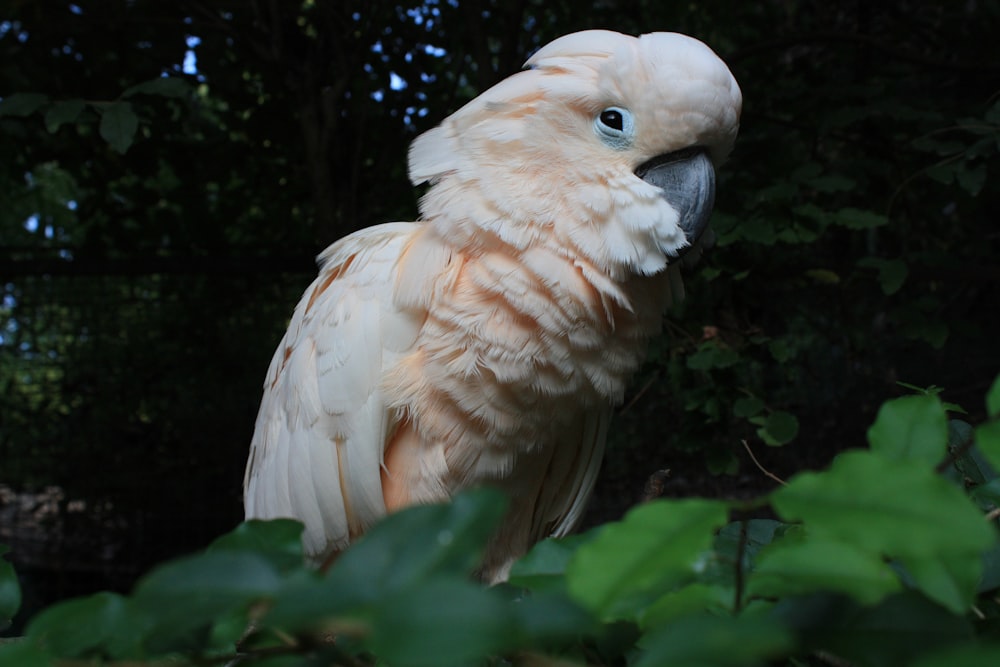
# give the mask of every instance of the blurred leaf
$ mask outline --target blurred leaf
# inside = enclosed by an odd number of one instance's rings
[[[300,522],[289,519],[276,519],[268,521],[252,520],[241,523],[232,531],[216,539],[209,547],[208,551],[247,551],[265,557],[278,571],[282,572],[301,567],[304,561],[301,537],[304,527]]]
[[[884,295],[891,295],[897,292],[903,285],[909,273],[909,269],[905,262],[899,259],[886,259],[874,257],[867,257],[858,261],[858,266],[874,268],[878,270],[880,286]]]
[[[472,583],[453,579],[432,579],[381,601],[372,621],[370,648],[386,663],[400,667],[445,667],[471,664],[514,645],[517,639],[517,625],[509,607],[495,591]]]
[[[48,96],[38,93],[13,93],[0,100],[0,117],[6,116],[25,117],[36,111],[48,102]]]
[[[885,215],[879,214],[873,212],[850,207],[846,207],[837,211],[834,218],[837,223],[849,229],[869,229],[882,226],[888,224],[888,220]]]
[[[872,449],[889,458],[909,459],[923,462],[931,466],[945,457],[948,440],[947,416],[939,399],[933,395],[916,395],[898,398],[884,403],[880,408],[874,423],[867,432],[868,441]]]
[[[733,412],[734,416],[744,418],[752,417],[760,413],[765,407],[763,401],[756,397],[739,397],[733,405]]]
[[[736,593],[732,587],[701,583],[693,583],[665,594],[642,610],[639,615],[640,626],[644,629],[665,625],[673,620],[707,611],[717,613],[732,613]]]
[[[183,97],[191,94],[192,90],[190,83],[185,79],[178,77],[159,77],[154,79],[137,84],[127,89],[122,93],[122,97],[125,98],[138,94],[155,95],[166,97]]]
[[[274,596],[282,587],[282,579],[272,564],[263,556],[248,552],[218,550],[172,561],[155,569],[138,583],[131,600],[135,610],[155,620],[155,626],[149,630],[148,645],[159,650],[177,648],[187,645],[193,631],[207,629],[218,618],[235,611],[247,609],[250,603]]]
[[[21,592],[17,576],[12,564],[2,557],[8,552],[8,548],[0,543],[0,632],[8,627],[13,617],[21,606]]]
[[[645,603],[674,587],[691,579],[711,546],[715,530],[725,523],[728,508],[724,502],[692,499],[680,501],[653,501],[631,510],[622,521],[605,525],[593,540],[579,548],[567,567],[567,584],[570,595],[605,619],[631,617]]]
[[[829,470],[822,473],[802,473],[772,495],[772,504],[782,518],[789,521],[802,520],[814,537],[839,541],[875,553],[904,558],[929,558],[949,555],[980,554],[994,542],[996,535],[961,490],[936,474],[926,463],[912,459],[890,459],[876,452],[850,451],[837,456]]]
[[[687,367],[693,370],[709,370],[717,368],[727,368],[739,362],[740,358],[738,353],[730,347],[715,340],[711,340],[701,344],[697,351],[687,357]]]
[[[828,652],[850,663],[875,667],[891,667],[911,664],[914,659],[933,650],[971,639],[973,635],[971,625],[965,617],[955,615],[916,592],[906,591],[890,596],[875,606],[862,606],[846,597],[826,594],[782,599],[776,604],[771,615],[801,637],[802,649]]]
[[[749,595],[780,598],[819,592],[838,592],[851,596],[859,602],[868,605],[881,601],[884,597],[901,589],[899,578],[877,553],[857,548],[847,543],[807,535],[787,537],[776,542],[762,551],[748,580],[747,591]]]
[[[56,656],[64,658],[81,658],[93,655],[109,657],[116,657],[129,652],[128,639],[123,636],[132,626],[126,600],[119,595],[103,592],[87,597],[72,599],[49,607],[33,618],[26,631],[27,637]]]
[[[955,646],[916,658],[910,667],[994,667],[1000,663],[1000,643],[995,642],[990,644],[967,644]]]
[[[53,656],[31,642],[26,640],[20,640],[3,643],[4,640],[0,640],[0,665],[15,667],[52,667],[54,663]]]
[[[757,430],[757,434],[768,446],[780,446],[788,443],[797,436],[799,428],[798,419],[790,413],[780,410],[775,410],[769,414],[763,426]]]
[[[645,635],[639,644],[643,652],[635,663],[635,667],[694,667],[756,664],[769,661],[791,651],[795,645],[793,638],[787,630],[769,619],[756,617],[736,617],[699,615],[680,619]]]
[[[1000,415],[1000,376],[997,376],[994,380],[986,396],[986,407],[988,416],[994,418]]]
[[[44,117],[46,128],[50,133],[56,132],[63,124],[75,122],[86,105],[83,99],[71,99],[53,103],[47,110]]]
[[[481,488],[457,494],[448,504],[416,506],[391,514],[374,526],[355,544],[338,558],[329,575],[364,588],[372,599],[440,574],[468,575],[479,565],[483,549],[505,512],[506,498],[496,489]]]
[[[1000,421],[996,420],[985,423],[979,426],[975,429],[975,439],[978,448],[994,470],[1000,471]]]
[[[980,554],[960,554],[943,557],[910,557],[902,559],[907,572],[922,592],[952,612],[958,615],[968,612],[974,600],[983,565]]]
[[[100,135],[117,152],[124,154],[133,143],[139,124],[138,118],[129,102],[116,102],[104,107],[101,113],[101,119],[99,129]]]
[[[597,531],[593,530],[583,534],[560,538],[551,538],[543,540],[532,547],[527,554],[514,563],[510,573],[509,583],[515,586],[521,586],[535,591],[565,588],[565,573],[567,565],[580,546],[589,542],[596,536]]]

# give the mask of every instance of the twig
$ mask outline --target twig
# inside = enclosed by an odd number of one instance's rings
[[[640,399],[659,377],[660,373],[656,371],[639,390],[618,412],[619,415],[623,414],[637,403]]]
[[[1000,518],[1000,507],[995,508],[985,515],[986,522],[990,522]]]
[[[745,439],[741,441],[745,449],[755,465],[765,476],[784,486],[788,484],[779,477],[768,470],[758,461]]]

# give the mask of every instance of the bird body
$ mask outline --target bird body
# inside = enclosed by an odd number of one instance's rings
[[[247,518],[294,517],[305,523],[305,552],[318,559],[343,548],[386,513],[411,504],[440,501],[469,486],[488,483],[505,491],[512,501],[506,517],[486,552],[482,573],[490,581],[504,578],[511,563],[540,538],[568,533],[579,520],[601,463],[611,407],[621,402],[627,380],[643,360],[647,340],[659,331],[661,311],[682,288],[674,259],[695,241],[707,222],[714,190],[712,165],[729,152],[738,126],[740,91],[725,65],[701,42],[668,32],[636,38],[606,31],[589,31],[560,38],[530,58],[527,69],[500,83],[415,140],[410,151],[410,180],[432,184],[421,202],[421,221],[380,224],[333,243],[320,257],[321,271],[300,301],[269,368],[245,477]]]

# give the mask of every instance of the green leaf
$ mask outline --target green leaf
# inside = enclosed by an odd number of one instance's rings
[[[889,458],[914,460],[933,465],[942,460],[946,453],[948,438],[947,416],[939,398],[934,395],[915,395],[898,398],[887,402],[882,405],[873,424],[866,433],[871,449]]]
[[[392,514],[376,524],[356,543],[340,555],[325,577],[307,572],[298,573],[275,598],[265,620],[269,623],[286,629],[323,627],[327,620],[338,615],[355,615],[365,612],[389,595],[420,585],[428,579],[449,576],[467,577],[479,564],[484,546],[505,512],[505,498],[498,490],[484,488],[460,493],[447,504],[414,506]]]
[[[128,623],[129,616],[126,600],[118,594],[103,592],[87,597],[74,599],[51,606],[34,617],[28,627],[26,634],[32,641],[45,648],[53,655],[65,658],[88,657],[93,655],[116,658],[124,646],[114,640]]]
[[[53,103],[46,111],[44,117],[46,128],[50,133],[55,133],[63,124],[75,122],[86,105],[83,99],[72,99]]]
[[[687,357],[687,367],[693,370],[710,370],[716,368],[726,368],[738,363],[740,358],[738,353],[730,347],[715,341],[709,341],[702,344],[697,351]]]
[[[24,640],[18,640],[3,644],[4,640],[0,640],[0,665],[15,667],[52,667],[55,663],[52,656],[30,641]]]
[[[775,659],[791,651],[794,646],[793,636],[784,628],[767,618],[747,616],[738,617],[699,615],[680,619],[644,636],[639,644],[643,652],[635,663],[635,667],[693,667],[759,664]]]
[[[176,560],[159,567],[140,581],[135,590],[132,600],[135,610],[148,616],[153,622],[148,645],[157,649],[173,649],[185,646],[194,631],[208,628],[220,617],[229,613],[247,608],[251,603],[274,596],[282,587],[283,581],[274,566],[263,556],[248,552],[219,550]]]
[[[1000,471],[1000,421],[991,421],[978,426],[975,430],[975,435],[976,445],[991,467],[995,470]]]
[[[974,600],[982,567],[981,556],[977,554],[962,554],[946,557],[915,557],[903,559],[906,571],[912,578],[917,588],[930,598],[936,601],[955,614],[963,614],[968,612]]]
[[[431,580],[382,600],[373,618],[369,647],[381,660],[396,667],[444,667],[472,664],[514,645],[517,638],[517,625],[509,607],[497,591],[456,579]]]
[[[779,540],[763,550],[748,580],[747,591],[749,595],[767,597],[785,597],[825,591],[843,593],[866,605],[875,604],[888,595],[901,589],[899,578],[879,554],[857,548],[847,543],[803,535],[797,535]]]
[[[36,111],[41,107],[48,102],[48,96],[38,93],[13,93],[0,100],[0,117],[5,116],[25,117]]]
[[[122,97],[125,98],[138,94],[154,95],[166,97],[183,97],[189,95],[192,90],[191,86],[187,80],[179,77],[159,77],[154,79],[137,84],[127,89],[122,93]]]
[[[523,557],[513,564],[508,581],[511,585],[524,587],[535,591],[565,588],[565,571],[570,560],[580,546],[589,542],[597,535],[596,530],[580,535],[575,535],[563,538],[549,538],[538,543]]]
[[[976,644],[968,643],[950,647],[921,657],[911,663],[911,667],[996,667],[1000,662],[1000,644]]]
[[[788,443],[797,436],[799,428],[798,419],[793,415],[785,411],[777,410],[769,414],[763,426],[757,430],[757,434],[768,446],[780,446]]]
[[[837,656],[848,663],[873,667],[892,667],[911,664],[914,658],[929,651],[972,639],[972,628],[967,618],[955,615],[915,591],[905,591],[889,597],[876,606],[861,606],[844,596],[825,594],[782,599],[774,607],[770,615],[800,636],[802,652],[820,650]]]
[[[574,602],[561,592],[545,591],[531,593],[507,603],[519,628],[520,641],[521,645],[571,641],[595,632],[599,628],[592,615]]]
[[[680,618],[703,612],[724,613],[731,613],[736,595],[732,587],[700,583],[693,583],[667,593],[640,611],[638,619],[641,627],[645,629],[663,625]]]
[[[922,461],[910,459],[891,459],[877,452],[851,451],[838,455],[827,472],[799,474],[772,496],[772,504],[780,517],[788,521],[803,520],[810,535],[847,543],[861,549],[894,557],[938,557],[951,554],[980,554],[995,541],[994,532],[962,490],[938,475]]]
[[[572,597],[605,619],[631,617],[644,603],[654,599],[673,587],[692,579],[712,544],[715,530],[725,523],[728,508],[724,502],[696,499],[678,501],[654,501],[631,510],[622,521],[606,525],[591,542],[579,548],[567,567],[567,586]]]
[[[836,223],[850,229],[869,229],[882,226],[888,224],[888,220],[885,215],[850,207],[846,207],[836,212],[834,219]]]
[[[479,565],[482,551],[504,514],[506,505],[504,494],[494,489],[482,488],[457,494],[448,504],[416,506],[391,514],[374,526],[355,544],[341,555],[329,575],[352,581],[357,586],[364,586],[372,599],[435,575],[444,574],[469,574]]]
[[[252,520],[242,523],[229,533],[218,538],[209,546],[208,551],[248,551],[264,557],[281,573],[303,566],[304,560],[301,538],[303,526],[300,522],[288,519],[277,519],[268,521]]]
[[[886,259],[874,257],[867,257],[859,261],[858,265],[864,267],[870,267],[878,270],[880,286],[885,295],[889,295],[893,294],[899,290],[908,276],[909,269],[904,261],[897,259]]]
[[[21,592],[17,576],[12,564],[2,557],[9,550],[5,545],[0,545],[0,632],[8,626],[21,605]]]
[[[1000,415],[1000,374],[994,380],[986,395],[986,407],[988,416],[994,418]]]
[[[117,152],[124,154],[133,143],[139,124],[138,118],[129,102],[115,102],[103,108],[99,129],[100,135]]]
[[[760,413],[764,408],[764,402],[760,399],[756,397],[740,397],[735,402],[733,406],[733,412],[734,416],[744,418],[752,417]]]

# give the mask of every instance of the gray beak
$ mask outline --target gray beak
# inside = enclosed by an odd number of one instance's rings
[[[715,187],[715,170],[705,150],[694,148],[658,156],[639,166],[635,173],[638,177],[662,190],[664,198],[679,214],[679,224],[686,236],[688,245],[676,252],[679,257],[697,243],[707,228],[714,203]]]

